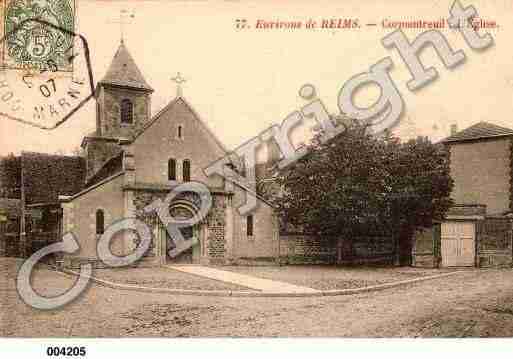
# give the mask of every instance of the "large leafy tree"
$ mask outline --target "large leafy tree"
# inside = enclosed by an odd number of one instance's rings
[[[352,123],[345,132],[326,143],[315,141],[311,144],[307,155],[277,176],[280,193],[275,199],[283,221],[294,226],[299,226],[308,232],[327,236],[350,236],[356,233],[363,234],[383,230],[390,234],[398,253],[401,246],[408,247],[411,234],[420,227],[429,227],[437,220],[441,220],[452,202],[449,197],[452,187],[452,181],[450,177],[447,153],[441,145],[433,144],[424,137],[404,143],[389,134],[377,137],[369,134],[366,128]]]

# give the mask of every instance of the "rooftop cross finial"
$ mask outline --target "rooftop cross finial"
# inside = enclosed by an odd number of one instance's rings
[[[120,28],[120,40],[122,44],[124,41],[124,37],[125,25],[128,24],[129,20],[134,18],[136,16],[132,13],[125,9],[121,9],[120,11],[119,18],[118,20],[114,20],[109,22],[110,23],[119,24]]]
[[[180,72],[178,72],[176,76],[170,79],[173,81],[177,84],[177,97],[182,97],[182,84],[186,82],[187,80],[184,78],[182,76]]]

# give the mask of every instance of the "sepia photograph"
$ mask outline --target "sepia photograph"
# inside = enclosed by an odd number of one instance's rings
[[[368,353],[383,344],[383,355],[396,358],[395,349],[447,351],[453,344],[472,354],[513,350],[513,64],[513,3],[509,0],[404,0],[288,1],[210,0],[0,0],[0,202],[0,353],[29,357],[112,357],[112,352],[132,358],[144,354],[200,353],[202,345],[223,358],[262,349],[276,356],[295,351],[309,356],[320,347],[341,354],[349,348]]]

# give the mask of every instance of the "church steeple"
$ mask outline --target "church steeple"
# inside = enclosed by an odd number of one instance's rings
[[[141,128],[150,117],[150,106],[151,94],[154,90],[146,81],[127,48],[123,40],[121,40],[120,44],[108,69],[105,76],[98,84],[97,93],[97,127],[96,136],[116,138],[129,138]]]
[[[153,92],[152,88],[146,81],[126,47],[123,40],[121,40],[120,44],[112,61],[104,77],[99,84],[128,87],[145,91]]]

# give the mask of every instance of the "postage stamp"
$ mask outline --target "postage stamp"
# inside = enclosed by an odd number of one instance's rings
[[[44,69],[50,67],[57,67],[59,71],[72,71],[74,63],[67,60],[73,48],[73,37],[71,33],[74,29],[75,21],[75,0],[5,0],[3,17],[5,34],[8,38],[4,41],[3,58],[4,66],[11,69]],[[41,22],[27,21],[33,19],[41,20]],[[47,23],[55,26],[47,26]]]
[[[9,57],[0,71],[0,118],[16,121],[46,130],[55,129],[67,120],[94,96],[94,84],[90,59],[89,48],[85,37],[66,28],[60,27],[51,22],[37,18],[33,19],[29,18],[17,22],[15,26],[0,39],[0,47],[4,47]]]

